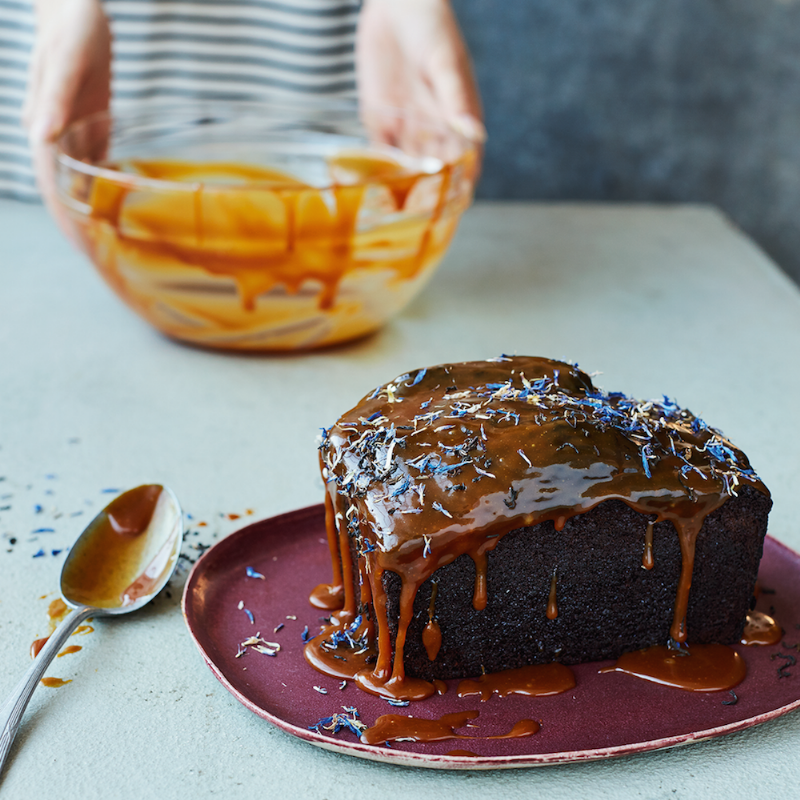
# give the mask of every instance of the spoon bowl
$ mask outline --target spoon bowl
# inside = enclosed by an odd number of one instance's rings
[[[62,569],[60,587],[62,598],[72,610],[51,635],[18,685],[0,709],[0,774],[6,760],[26,707],[39,681],[50,663],[76,628],[89,617],[124,614],[139,609],[157,595],[172,575],[177,563],[183,535],[183,520],[181,508],[173,492],[165,486],[151,484],[137,487],[118,496],[93,519],[72,547]]]
[[[60,587],[63,598],[72,608],[89,607],[98,614],[125,614],[140,608],[157,594],[172,574],[177,561],[182,539],[182,513],[176,497],[170,490],[159,485],[143,485],[121,494],[102,510],[87,527],[71,549],[62,569]]]

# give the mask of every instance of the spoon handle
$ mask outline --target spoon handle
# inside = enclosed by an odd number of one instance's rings
[[[28,703],[40,679],[53,659],[74,631],[85,619],[93,614],[97,614],[97,610],[85,607],[80,607],[71,613],[55,630],[15,689],[0,708],[0,768],[1,773]]]

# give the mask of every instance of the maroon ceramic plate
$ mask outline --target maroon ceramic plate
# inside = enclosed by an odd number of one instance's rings
[[[758,581],[765,590],[758,607],[773,612],[786,631],[782,646],[737,648],[749,666],[747,679],[735,689],[738,702],[726,706],[730,693],[692,693],[660,686],[620,673],[599,674],[598,669],[613,662],[597,662],[573,667],[578,686],[566,694],[539,698],[512,696],[481,703],[475,697],[459,699],[451,680],[448,693],[401,709],[391,707],[385,700],[363,693],[351,682],[342,690],[339,681],[316,672],[304,661],[302,634],[307,625],[312,634],[319,632],[320,612],[309,605],[308,594],[315,585],[330,579],[330,562],[325,540],[323,507],[318,505],[252,524],[216,544],[197,562],[186,585],[182,606],[189,630],[208,665],[225,687],[246,707],[289,733],[321,747],[369,759],[435,768],[462,769],[509,768],[605,758],[685,744],[744,729],[787,713],[800,705],[800,664],[792,681],[779,677],[779,668],[791,661],[775,654],[800,656],[797,649],[787,649],[800,640],[800,556],[773,539],[767,538]],[[541,732],[524,739],[449,741],[434,744],[396,743],[390,747],[364,745],[345,729],[333,736],[308,729],[318,721],[345,707],[356,707],[368,726],[384,713],[405,713],[432,719],[454,711],[479,710],[474,727],[458,731],[475,737],[506,733],[521,718],[541,720]],[[239,644],[258,631],[265,640],[282,644],[275,658],[251,650],[237,659]],[[470,750],[476,756],[449,756],[449,750]],[[248,567],[265,577],[248,577]]]

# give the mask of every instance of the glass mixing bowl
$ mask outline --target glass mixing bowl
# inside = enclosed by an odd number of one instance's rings
[[[353,103],[198,104],[154,107],[129,114],[98,114],[71,125],[56,144],[56,178],[59,200],[77,240],[108,284],[135,311],[169,337],[208,347],[259,350],[288,350],[329,345],[373,332],[402,309],[427,282],[448,247],[460,217],[471,201],[479,159],[474,145],[448,127],[392,109],[359,110]]]

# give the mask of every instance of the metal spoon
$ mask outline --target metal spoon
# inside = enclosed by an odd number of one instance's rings
[[[124,614],[139,609],[153,598],[169,580],[177,563],[183,534],[182,511],[173,491],[159,485],[144,485],[119,495],[90,523],[73,546],[62,568],[60,590],[66,604],[74,609],[54,631],[18,685],[0,709],[0,774],[28,703],[45,670],[76,628],[89,617]]]

